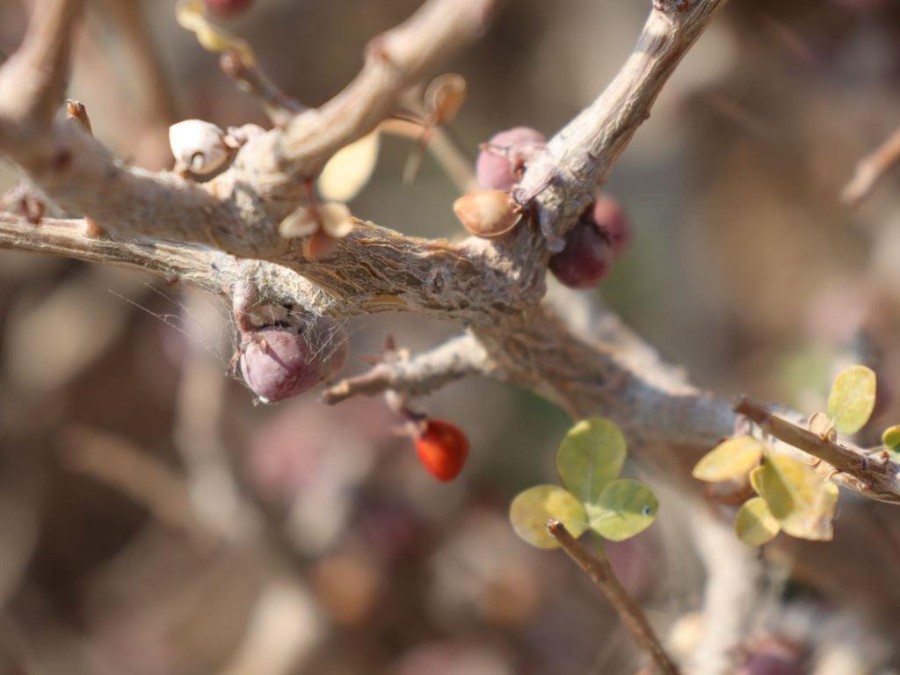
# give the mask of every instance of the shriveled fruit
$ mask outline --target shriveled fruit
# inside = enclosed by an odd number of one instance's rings
[[[453,480],[459,475],[463,468],[469,452],[469,442],[464,433],[455,425],[447,421],[429,419],[425,423],[424,429],[415,440],[416,452],[421,463],[427,471],[439,481],[448,482]]]
[[[294,327],[267,327],[244,334],[240,364],[241,373],[248,386],[263,402],[272,403],[300,394],[334,375],[343,367],[348,355],[347,337],[342,328],[335,324],[328,326],[318,326],[302,331]],[[330,319],[320,319],[321,323],[334,324]]]
[[[620,258],[629,244],[632,237],[630,224],[626,212],[617,200],[607,195],[599,195],[590,212],[598,228],[608,241],[615,259]]]
[[[518,127],[497,133],[481,148],[476,163],[476,175],[478,182],[483,188],[508,191],[518,182],[520,175],[531,156],[545,145],[547,139],[540,132],[528,127]]]
[[[595,223],[582,220],[565,235],[565,247],[562,251],[550,257],[549,268],[560,282],[569,287],[577,289],[586,289],[595,287],[608,273],[614,259],[612,248],[605,237],[601,233]]]

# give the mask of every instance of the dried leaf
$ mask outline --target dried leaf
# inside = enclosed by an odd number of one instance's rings
[[[338,202],[347,202],[356,197],[369,181],[376,165],[380,144],[379,132],[375,131],[340,149],[326,164],[318,180],[318,188],[324,198]]]
[[[737,479],[745,476],[759,463],[766,446],[760,441],[750,436],[739,436],[725,441],[717,446],[703,457],[694,467],[692,474],[697,479],[709,482],[714,482]]]
[[[467,87],[465,78],[461,75],[453,73],[438,75],[428,86],[424,95],[426,109],[432,117],[435,124],[443,124],[451,122],[455,119],[465,100]]]
[[[279,233],[282,238],[292,238],[308,236],[318,231],[320,226],[319,222],[313,210],[306,206],[301,206],[296,209],[287,216],[279,225]]]
[[[344,237],[351,232],[354,226],[354,222],[350,210],[345,204],[338,202],[329,202],[319,206],[319,214],[322,222],[323,230],[330,236],[336,239]]]

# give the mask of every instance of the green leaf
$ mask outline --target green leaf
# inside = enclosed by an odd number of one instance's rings
[[[760,496],[766,501],[772,514],[786,533],[799,538],[814,540],[829,540],[833,537],[832,522],[839,491],[837,487],[817,474],[814,468],[798,459],[783,454],[767,453],[764,464],[751,473],[751,483]]]
[[[692,474],[697,479],[709,482],[715,482],[735,479],[744,477],[759,463],[766,446],[760,441],[750,436],[739,436],[725,441],[717,446],[703,457],[694,467]]]
[[[588,527],[586,512],[581,503],[569,492],[563,488],[553,485],[539,485],[523,491],[513,501],[510,508],[510,520],[515,531],[523,540],[537,547],[551,549],[559,546],[555,539],[546,531],[547,522],[552,519],[560,520],[574,537],[580,536]]]
[[[626,478],[616,480],[608,484],[595,503],[585,504],[589,518],[591,528],[605,538],[615,541],[621,541],[634,536],[649,527],[655,519],[659,505],[658,500],[650,487],[635,479]]]
[[[876,383],[876,374],[870,369],[859,364],[846,369],[839,374],[834,383],[829,396],[827,410],[829,417],[833,420],[834,426],[841,434],[853,434],[863,427],[870,417],[875,405]]]
[[[765,500],[760,497],[754,497],[743,504],[735,519],[734,526],[735,532],[741,542],[752,547],[759,546],[766,543],[775,537],[781,529],[777,520],[772,514]]]
[[[895,451],[900,449],[900,425],[895,425],[885,429],[882,435],[882,443],[890,450]]]
[[[619,428],[611,421],[601,418],[590,418],[578,422],[565,436],[559,448],[557,456],[557,468],[563,485],[585,504],[596,502],[604,488],[619,476],[626,457],[626,442]]]

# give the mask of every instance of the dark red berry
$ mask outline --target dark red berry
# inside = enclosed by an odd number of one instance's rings
[[[560,282],[569,287],[577,289],[586,289],[595,287],[607,274],[613,262],[613,251],[608,241],[593,222],[582,220],[566,234],[564,250],[550,257],[549,268]]]
[[[222,16],[229,16],[237,14],[247,9],[252,5],[254,0],[204,0],[205,6],[211,11]]]
[[[447,482],[451,481],[457,477],[463,469],[469,450],[469,442],[464,433],[455,425],[445,421],[428,419],[425,423],[424,429],[415,440],[417,455],[424,468],[433,476],[440,481]]]
[[[597,199],[591,212],[595,223],[601,232],[608,240],[615,259],[620,258],[631,241],[631,227],[625,211],[617,200],[607,195],[600,195]]]
[[[526,127],[518,127],[495,134],[479,153],[476,164],[476,175],[479,185],[486,189],[508,191],[517,183],[525,165],[533,154],[545,145],[547,139],[539,131]]]

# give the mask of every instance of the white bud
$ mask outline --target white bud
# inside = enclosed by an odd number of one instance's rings
[[[232,152],[225,142],[225,132],[214,124],[202,120],[190,119],[172,125],[169,129],[169,140],[171,149],[176,160],[176,171],[188,171],[197,175],[204,175],[212,173],[223,166],[232,157]]]

